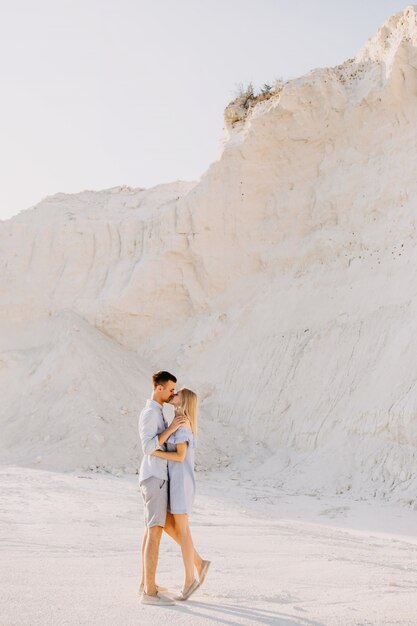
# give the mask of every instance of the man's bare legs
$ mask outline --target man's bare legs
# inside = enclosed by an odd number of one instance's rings
[[[140,587],[144,587],[145,581],[145,548],[147,540],[148,532],[148,528],[145,526],[144,532],[141,549],[141,574]]]
[[[159,552],[159,548],[163,529],[161,526],[152,526],[147,529],[147,535],[144,547],[144,589],[146,594],[151,595],[156,595],[157,591],[155,580]]]
[[[165,526],[163,530],[179,545],[181,545],[181,535],[178,528],[175,523],[175,516],[171,513],[168,512],[167,514]],[[199,575],[200,577],[203,566],[203,560],[194,547],[193,561]]]

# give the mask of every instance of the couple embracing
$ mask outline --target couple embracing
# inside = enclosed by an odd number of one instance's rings
[[[161,536],[163,530],[180,545],[184,567],[184,579],[183,588],[175,600],[187,600],[203,583],[211,561],[203,560],[194,548],[189,523],[195,491],[194,460],[194,453],[197,430],[197,397],[195,393],[185,388],[175,392],[176,377],[165,371],[159,371],[152,376],[153,390],[152,397],[147,402],[139,417],[139,432],[143,454],[139,477],[139,483],[144,503],[145,530],[142,545],[142,573],[140,587],[143,604],[168,605],[176,603],[162,592],[168,591],[155,582]],[[162,408],[164,403],[169,403],[175,407],[175,416],[171,424],[167,424]]]

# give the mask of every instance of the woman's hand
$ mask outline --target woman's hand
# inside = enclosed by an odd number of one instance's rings
[[[183,415],[176,415],[171,423],[168,428],[173,433],[177,431],[180,427],[185,425],[187,420],[187,418]]]
[[[175,414],[174,418],[170,425],[161,433],[158,436],[158,442],[160,447],[162,447],[169,437],[175,432],[182,426],[187,422],[185,416]]]

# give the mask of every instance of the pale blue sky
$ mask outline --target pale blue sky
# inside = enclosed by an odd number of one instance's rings
[[[405,8],[409,2],[390,0],[0,0],[0,74],[2,82],[0,105],[0,218],[4,219],[58,191],[75,192],[85,189],[101,189],[121,184],[146,187],[178,179],[196,180],[218,156],[223,124],[223,109],[234,95],[238,84],[252,81],[257,87],[280,77],[287,78],[302,75],[314,67],[335,65],[354,55],[362,45],[390,15]]]

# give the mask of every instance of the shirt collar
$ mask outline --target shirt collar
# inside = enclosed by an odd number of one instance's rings
[[[158,409],[162,411],[162,405],[161,405],[156,401],[152,399],[148,399],[147,401],[147,405]]]
[[[147,406],[153,408],[158,409],[160,410],[163,421],[165,427],[167,427],[168,424],[164,414],[162,405],[160,405],[157,401],[150,399],[148,399],[147,402]]]

